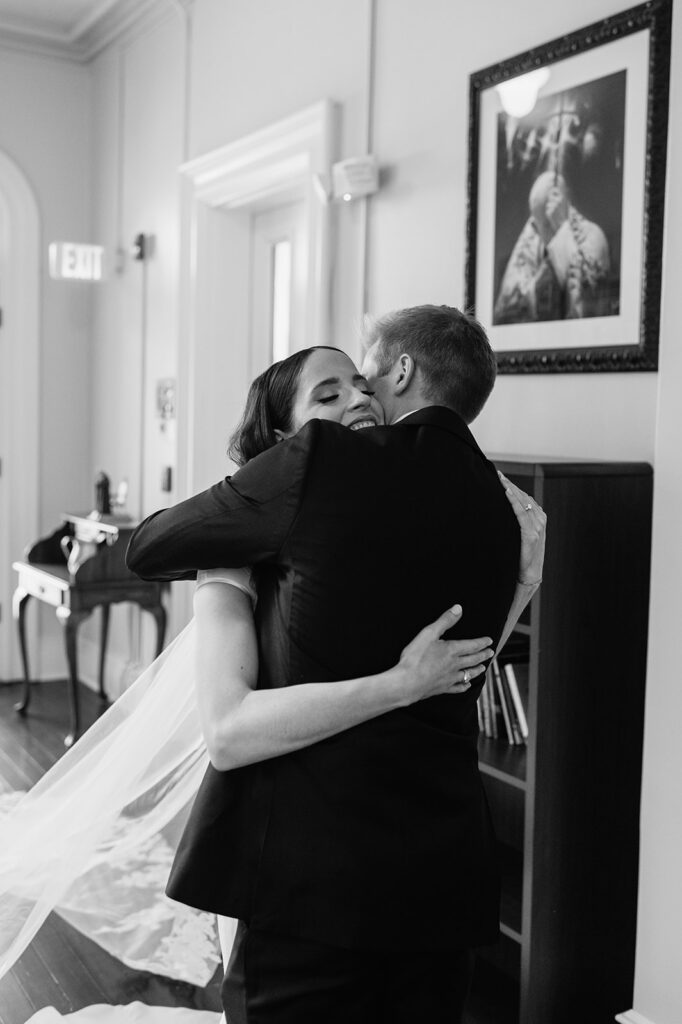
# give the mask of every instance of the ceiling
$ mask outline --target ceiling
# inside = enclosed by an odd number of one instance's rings
[[[0,0],[0,47],[87,62],[105,45],[134,25],[147,18],[162,15],[170,9],[178,10],[189,6],[193,0]]]
[[[8,30],[41,40],[67,44],[76,42],[119,2],[119,0],[0,0],[0,32]]]

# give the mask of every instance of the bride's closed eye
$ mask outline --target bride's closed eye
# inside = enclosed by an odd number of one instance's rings
[[[340,399],[340,394],[334,394],[332,395],[324,396],[317,399],[318,404],[329,404]],[[367,395],[369,397],[373,397],[376,393],[368,388],[361,388],[362,393]]]

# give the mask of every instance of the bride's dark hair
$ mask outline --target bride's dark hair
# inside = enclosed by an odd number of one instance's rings
[[[296,352],[284,359],[273,364],[253,381],[249,389],[244,412],[239,424],[230,438],[228,446],[228,455],[239,466],[276,444],[278,440],[275,430],[286,432],[292,430],[292,417],[299,380],[305,363],[314,351],[323,350],[342,351],[330,346],[314,346]]]

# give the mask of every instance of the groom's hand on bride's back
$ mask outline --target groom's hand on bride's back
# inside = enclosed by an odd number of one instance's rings
[[[442,614],[436,621],[424,627],[403,650],[398,664],[395,668],[400,686],[404,689],[405,703],[410,704],[428,697],[444,694],[458,694],[468,691],[473,679],[486,671],[489,659],[493,656],[492,640],[489,636],[465,640],[443,640],[442,636],[462,618],[462,606],[456,605]]]

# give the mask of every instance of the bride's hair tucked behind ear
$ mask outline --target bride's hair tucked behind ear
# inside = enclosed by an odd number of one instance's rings
[[[314,346],[296,352],[284,359],[273,364],[255,379],[250,386],[243,415],[228,444],[228,455],[239,467],[278,442],[276,430],[287,432],[291,430],[293,413],[299,380],[304,366],[311,353],[331,346]]]

